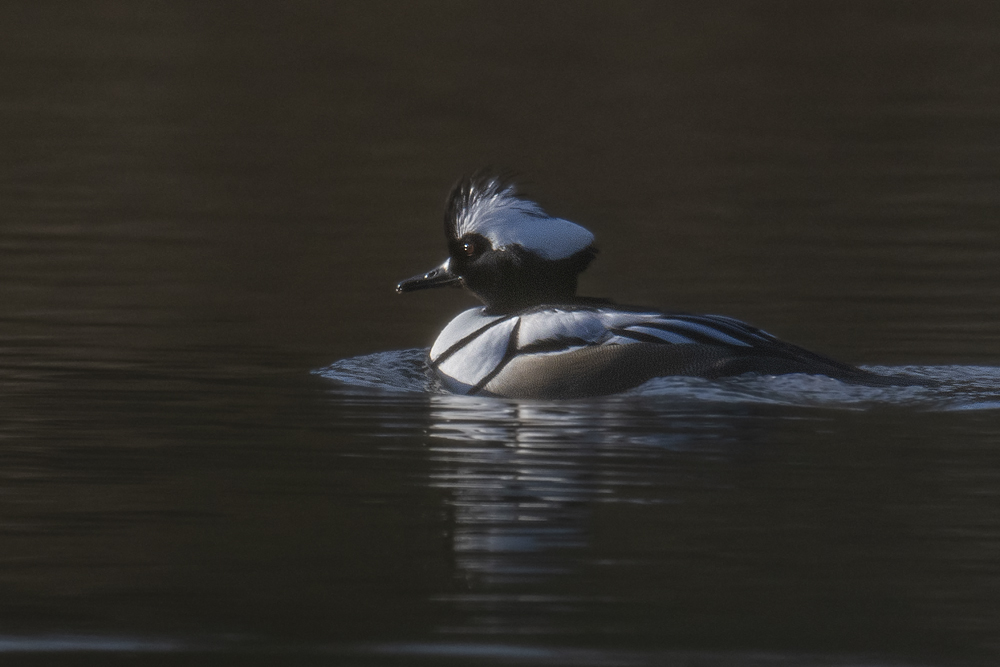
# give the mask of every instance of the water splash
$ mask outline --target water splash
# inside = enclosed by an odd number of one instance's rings
[[[327,367],[311,371],[315,374],[335,382],[343,388],[363,388],[394,392],[421,393],[437,393],[441,391],[426,363],[427,349],[408,349],[404,350],[382,352],[354,357],[338,361]]]
[[[1000,410],[1000,368],[989,366],[966,366],[956,365],[928,366],[911,365],[907,366],[864,366],[866,370],[885,375],[905,374],[934,382],[932,386],[870,387],[847,384],[827,377],[797,374],[777,376],[744,376],[711,380],[692,377],[672,377],[656,378],[620,396],[665,397],[677,400],[724,404],[758,404],[863,410],[881,406],[894,406],[936,411]],[[440,395],[446,393],[426,365],[426,348],[375,353],[346,359],[312,372],[336,383],[343,391],[372,390]]]

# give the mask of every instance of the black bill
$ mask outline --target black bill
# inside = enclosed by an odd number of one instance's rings
[[[396,289],[397,293],[404,293],[431,288],[449,286],[460,286],[463,278],[451,272],[449,267],[450,258],[441,265],[424,274],[409,278],[398,283]]]

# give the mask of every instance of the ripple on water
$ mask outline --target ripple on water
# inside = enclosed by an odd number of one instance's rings
[[[724,404],[756,404],[849,409],[866,409],[879,406],[897,406],[936,411],[1000,410],[1000,367],[951,365],[933,366],[908,365],[904,366],[864,366],[866,370],[885,375],[906,374],[934,382],[933,386],[871,387],[847,384],[828,377],[807,375],[760,376],[750,375],[712,380],[692,377],[671,377],[657,378],[623,394],[647,397],[667,397],[677,400]],[[344,359],[312,372],[336,383],[343,390],[375,390],[439,395],[447,393],[434,378],[426,363],[427,349],[408,349],[377,353]]]

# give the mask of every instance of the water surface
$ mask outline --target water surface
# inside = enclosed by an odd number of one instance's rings
[[[1000,391],[1000,87],[1000,14],[993,3],[742,2],[602,4],[249,2],[236,9],[202,3],[42,2],[0,7],[0,546],[0,652],[21,664],[130,658],[152,663],[465,664],[933,665],[995,661],[1000,650]],[[394,284],[443,260],[442,203],[453,180],[486,163],[516,169],[549,211],[594,230],[602,252],[580,284],[585,293],[653,307],[731,315],[843,361],[938,379],[940,388],[855,389],[815,377],[664,380],[619,396],[564,403],[454,397],[434,391],[421,370],[422,353],[446,321],[473,301],[457,290],[397,297]]]

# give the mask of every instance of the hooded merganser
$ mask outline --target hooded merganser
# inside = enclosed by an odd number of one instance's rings
[[[881,376],[813,353],[735,319],[723,316],[674,313],[618,305],[606,300],[576,296],[577,277],[596,256],[593,233],[574,223],[548,215],[538,204],[522,196],[509,178],[481,171],[458,182],[448,198],[444,222],[450,257],[433,270],[398,283],[397,293],[450,285],[468,287],[485,305],[459,313],[440,333],[429,352],[429,363],[449,390],[462,394],[525,398],[567,398],[610,394],[626,390],[661,376],[693,376],[715,378],[752,373],[770,375],[801,373],[827,376],[850,383],[880,386],[913,383],[910,378]]]

